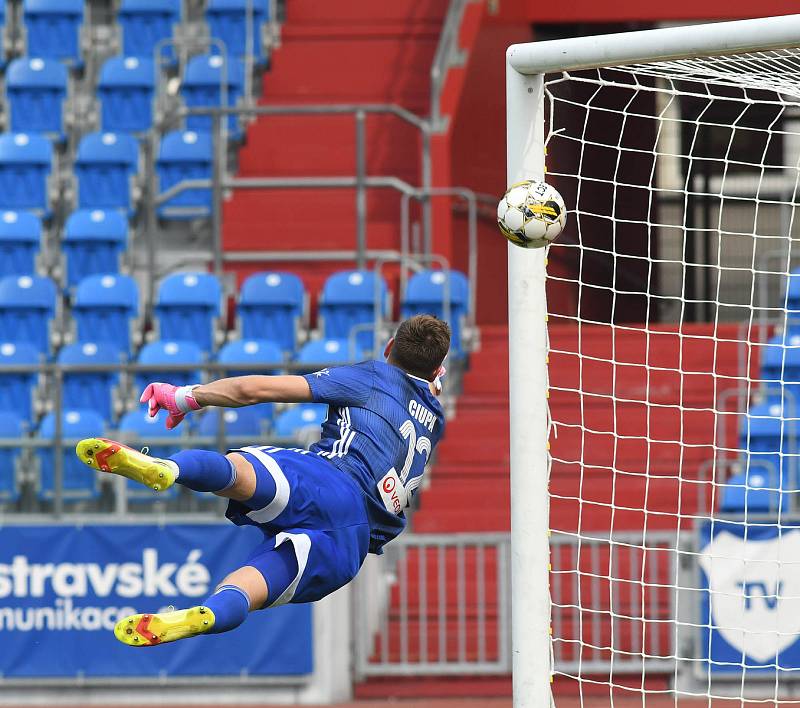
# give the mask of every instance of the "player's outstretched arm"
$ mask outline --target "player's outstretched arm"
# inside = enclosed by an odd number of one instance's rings
[[[166,424],[167,429],[172,429],[182,421],[186,414],[205,406],[240,407],[265,402],[304,402],[313,400],[308,383],[302,376],[282,375],[277,376],[251,375],[217,380],[208,384],[177,387],[167,383],[155,382],[148,384],[141,396],[140,402],[148,404],[150,417],[154,416],[162,409],[168,411],[169,415]]]

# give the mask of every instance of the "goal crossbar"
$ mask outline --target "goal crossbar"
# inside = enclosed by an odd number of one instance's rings
[[[615,66],[632,63],[647,63],[703,56],[707,57],[797,47],[800,42],[800,14],[676,27],[518,44],[510,46],[507,51],[508,66],[515,71],[525,75]]]

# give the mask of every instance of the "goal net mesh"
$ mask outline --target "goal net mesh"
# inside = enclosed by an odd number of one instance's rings
[[[796,212],[800,151],[800,51],[782,50],[731,56],[670,61],[549,75],[545,85],[547,180],[560,190],[570,211],[568,226],[549,251],[547,277],[550,399],[551,596],[555,691],[580,695],[580,705],[607,705],[626,697],[657,705],[709,705],[716,697],[786,705],[800,694],[800,498],[797,493],[800,396],[800,270]]]

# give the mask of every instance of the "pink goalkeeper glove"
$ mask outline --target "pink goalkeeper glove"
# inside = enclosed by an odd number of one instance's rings
[[[183,419],[187,413],[201,408],[193,396],[193,390],[198,384],[178,387],[167,383],[154,382],[147,385],[140,398],[141,403],[148,403],[148,410],[150,417],[155,417],[160,409],[168,411],[169,415],[166,422],[166,428],[170,430],[176,427]]]

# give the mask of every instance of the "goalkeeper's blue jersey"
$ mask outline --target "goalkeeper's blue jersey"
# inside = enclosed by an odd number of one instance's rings
[[[426,464],[444,431],[444,413],[438,400],[430,391],[428,381],[406,373],[398,367],[379,361],[370,361],[354,365],[329,368],[306,375],[314,401],[329,404],[328,416],[322,427],[322,438],[311,450],[354,478],[365,494],[371,531],[370,551],[379,552],[384,544],[398,535],[406,525],[404,512],[419,487]]]

